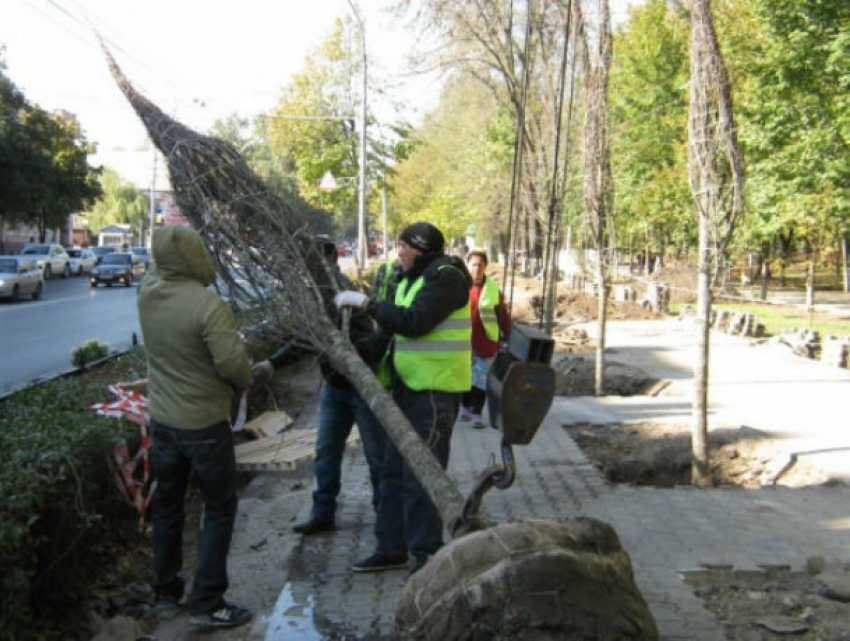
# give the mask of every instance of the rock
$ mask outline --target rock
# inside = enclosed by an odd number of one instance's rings
[[[818,593],[829,599],[842,602],[850,602],[850,573],[848,570],[839,568],[829,568],[814,577],[815,583],[818,589]]]
[[[468,639],[522,639],[526,641],[553,641],[557,639],[658,639],[658,630],[646,603],[635,584],[630,561],[612,527],[600,521],[584,518],[562,523],[547,521],[528,521],[504,524],[465,536],[444,547],[417,573],[410,578],[401,592],[396,609],[396,627],[401,637],[445,641]]]
[[[774,615],[757,619],[755,624],[765,628],[770,631],[779,634],[798,634],[808,630],[808,626],[798,619],[781,615]]]

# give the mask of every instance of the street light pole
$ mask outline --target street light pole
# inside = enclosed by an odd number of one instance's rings
[[[368,254],[365,221],[366,195],[366,152],[367,134],[366,130],[367,124],[367,61],[364,24],[353,0],[347,0],[360,29],[363,79],[360,119],[358,201],[357,240],[357,257],[360,267],[365,267]]]

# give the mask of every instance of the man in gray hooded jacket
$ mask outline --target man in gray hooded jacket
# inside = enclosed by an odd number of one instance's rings
[[[249,360],[237,334],[235,321],[228,307],[215,293],[207,289],[215,273],[199,233],[185,227],[164,227],[153,232],[153,268],[140,284],[138,307],[148,362],[148,387],[153,469],[157,482],[152,511],[157,612],[163,617],[175,615],[183,595],[182,562],[184,499],[190,475],[194,476],[204,501],[204,517],[193,584],[187,602],[192,624],[204,628],[234,627],[252,620],[250,611],[223,600],[228,586],[227,560],[237,506],[234,444],[230,428],[231,408],[238,392],[250,384]]]

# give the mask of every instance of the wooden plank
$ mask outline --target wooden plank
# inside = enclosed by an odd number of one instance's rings
[[[247,423],[244,429],[252,433],[258,438],[263,438],[279,434],[294,421],[285,411],[267,411]]]
[[[282,433],[238,445],[235,449],[237,469],[251,471],[282,471],[295,469],[299,463],[313,458],[317,429],[313,429]],[[358,430],[353,430],[346,443],[351,444],[360,441]]]

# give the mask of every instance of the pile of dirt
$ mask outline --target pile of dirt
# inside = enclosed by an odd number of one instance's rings
[[[557,324],[566,324],[584,322],[597,318],[598,306],[597,298],[579,290],[573,290],[558,286],[554,318]],[[517,278],[515,282],[515,290],[512,303],[512,317],[519,322],[537,323],[543,315],[542,302],[541,283],[537,281]],[[636,320],[661,318],[661,315],[646,309],[637,303],[609,299],[607,318],[611,320]],[[506,301],[510,299],[510,292],[505,292]]]
[[[646,423],[572,426],[564,426],[590,461],[610,482],[659,487],[671,487],[690,484],[691,462],[691,435],[689,426]],[[714,429],[709,434],[710,467],[711,477],[715,486],[733,486],[743,488],[756,488],[776,483],[792,487],[824,484],[830,480],[821,473],[801,461],[790,467],[787,455],[777,448],[769,434],[747,427]]]
[[[670,285],[670,303],[694,303],[697,299],[697,280],[698,272],[695,264],[687,261],[672,261],[653,272],[648,278],[653,281],[666,283]]]
[[[553,364],[556,376],[556,395],[572,397],[577,396],[591,396],[595,394],[595,356],[568,355],[558,359]],[[606,359],[603,378],[605,395],[629,396],[634,395],[656,395],[668,382],[651,377],[641,370],[624,363]]]

